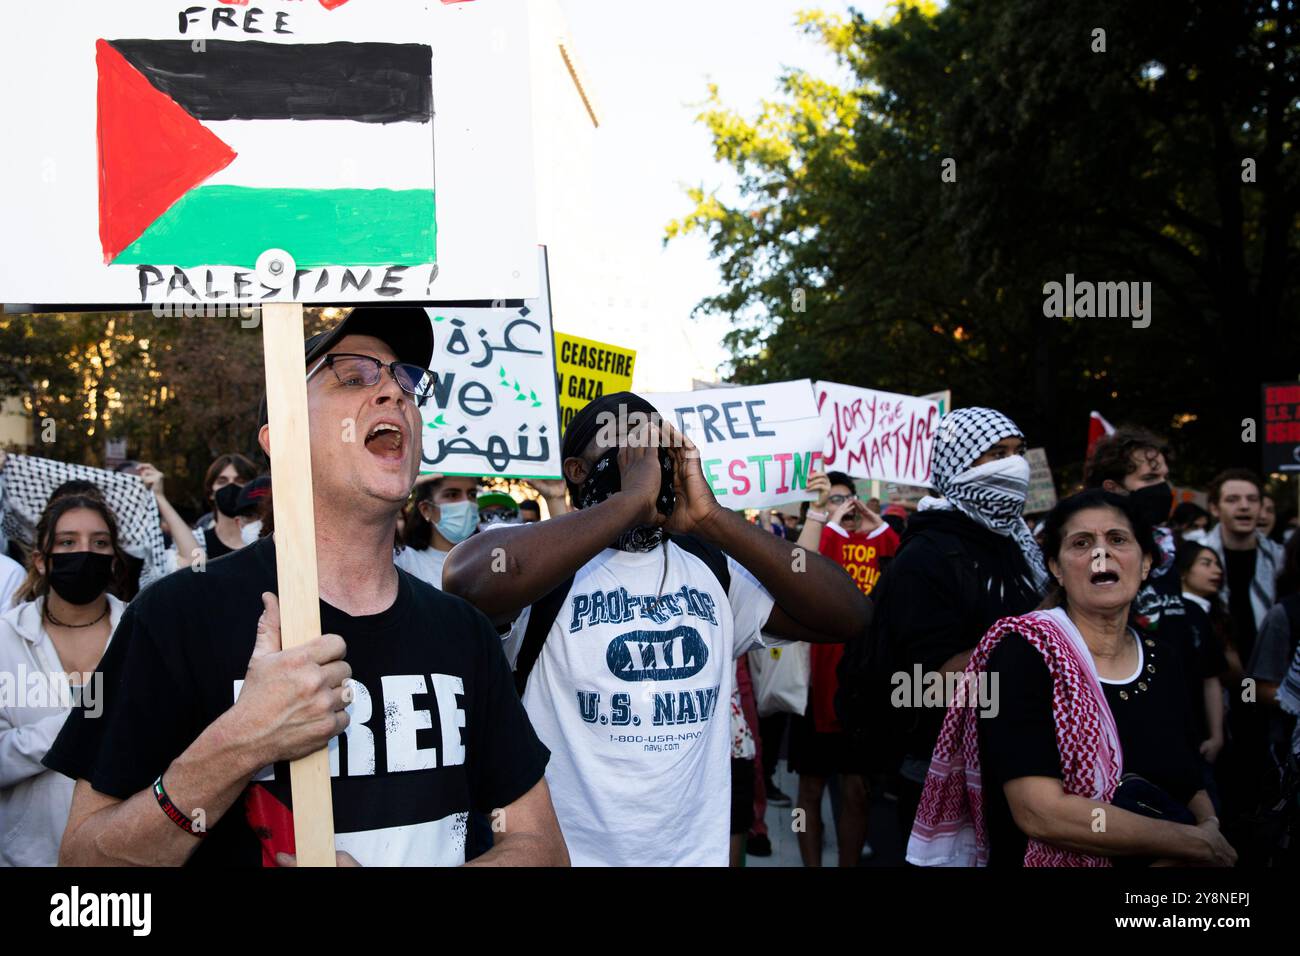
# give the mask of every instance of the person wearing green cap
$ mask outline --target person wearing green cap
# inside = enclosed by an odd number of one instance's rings
[[[501,492],[491,492],[479,496],[477,500],[479,515],[478,531],[483,531],[520,523],[520,506],[509,494]]]

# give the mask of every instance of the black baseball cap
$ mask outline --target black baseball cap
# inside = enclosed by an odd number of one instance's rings
[[[432,360],[434,341],[431,322],[425,309],[416,307],[361,306],[354,309],[332,329],[310,337],[306,343],[306,363],[326,354],[346,335],[364,335],[378,338],[391,348],[399,361],[427,368]]]
[[[416,307],[361,306],[354,309],[333,328],[312,336],[305,343],[305,365],[327,354],[344,337],[350,335],[362,335],[375,337],[387,344],[400,362],[428,368],[432,360],[434,345],[432,325],[425,309]],[[264,393],[260,408],[258,428],[268,423],[267,401]]]

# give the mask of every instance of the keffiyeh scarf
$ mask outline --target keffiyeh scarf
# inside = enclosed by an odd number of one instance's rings
[[[9,455],[0,478],[0,525],[5,536],[30,547],[34,544],[36,527],[53,491],[65,482],[72,480],[90,481],[99,488],[118,525],[119,543],[124,551],[144,562],[140,580],[141,589],[167,572],[166,549],[156,500],[139,477],[86,466],[23,455]]]
[[[993,409],[974,407],[954,410],[944,417],[937,430],[933,449],[932,484],[942,497],[926,497],[918,504],[919,510],[955,509],[993,531],[1015,540],[1030,568],[1032,586],[1041,591],[1048,577],[1042,554],[1023,516],[1030,474],[1028,462],[1019,455],[972,467],[972,463],[1000,440],[1010,437],[1023,438],[1023,434],[1008,417]]]
[[[1062,782],[1065,792],[1109,803],[1121,777],[1122,755],[1118,732],[1089,652],[1080,633],[1061,608],[997,620],[975,649],[966,669],[966,687],[975,687],[998,643],[1009,634],[1020,634],[1043,656],[1053,683],[1053,715],[1061,760]],[[988,861],[988,837],[984,813],[977,724],[979,708],[957,698],[948,709],[930,766],[907,849],[907,861],[920,866],[986,866]],[[1109,859],[1072,851],[1029,839],[1023,861],[1026,867],[1059,866],[1109,867]]]
[[[1298,647],[1291,663],[1288,672],[1279,686],[1276,697],[1278,704],[1283,711],[1295,717],[1300,717],[1300,647]],[[1300,721],[1297,721],[1291,743],[1293,753],[1300,756]]]

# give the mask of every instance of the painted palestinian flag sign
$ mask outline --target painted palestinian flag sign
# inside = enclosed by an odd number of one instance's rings
[[[531,76],[533,48],[528,0],[209,0],[177,5],[173,0],[2,0],[0,8],[0,123],[10,148],[0,151],[0,302],[19,311],[161,305],[185,307],[181,315],[220,314],[267,302],[343,305],[372,302],[527,300],[539,296]]]
[[[198,53],[189,41],[101,40],[97,45],[100,182],[100,235],[106,263],[165,263],[182,267],[205,264],[253,267],[261,253],[270,248],[289,250],[299,266],[416,264],[436,262],[432,143],[431,48],[420,44],[347,43],[303,44],[212,40]],[[365,154],[364,168],[376,180],[367,188],[352,188],[330,162],[331,146]],[[427,155],[429,161],[414,168],[393,161],[400,155]],[[319,123],[322,127],[304,138],[301,123]]]

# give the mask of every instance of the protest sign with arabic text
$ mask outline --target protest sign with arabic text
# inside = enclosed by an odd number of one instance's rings
[[[427,309],[433,326],[435,348],[431,364],[435,377],[433,392],[422,409],[424,422],[422,472],[493,477],[560,478],[560,434],[551,314],[544,281],[542,298],[526,300],[519,307],[439,307]],[[540,267],[545,276],[545,252]]]

